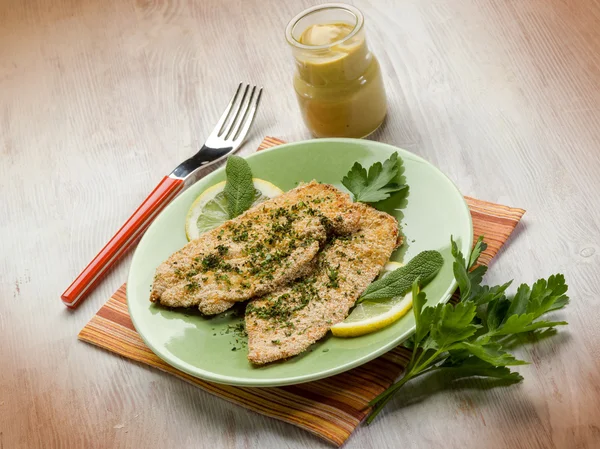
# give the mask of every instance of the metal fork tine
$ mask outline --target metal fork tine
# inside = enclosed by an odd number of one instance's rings
[[[235,109],[235,114],[232,110],[232,116],[231,121],[228,121],[228,124],[220,135],[218,136],[226,140],[228,138],[225,136],[229,135],[239,117],[240,113],[244,106],[250,86],[248,83],[245,88],[241,99],[239,103]]]
[[[263,88],[261,87],[258,91],[254,103],[250,102],[249,105],[252,104],[250,108],[245,115],[243,125],[240,130],[235,133],[233,137],[234,139],[234,144],[236,145],[242,142],[246,136],[254,120],[261,99]]]
[[[211,135],[217,136],[221,134],[223,130],[222,129],[227,121],[229,115],[231,110],[237,99],[239,93],[243,84],[244,83],[240,83],[235,93],[231,99],[226,109],[220,118],[212,132]]]
[[[234,140],[236,135],[238,134],[239,130],[244,123],[250,107],[252,103],[254,95],[256,90],[256,86],[252,86],[252,90],[248,99],[248,102],[244,104],[243,112],[239,116],[239,120],[230,130],[226,138],[228,139]]]

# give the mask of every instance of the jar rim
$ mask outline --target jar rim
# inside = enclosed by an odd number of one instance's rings
[[[351,5],[342,3],[324,3],[304,10],[291,19],[286,28],[286,38],[289,44],[295,47],[307,50],[318,50],[327,49],[335,45],[338,45],[352,38],[362,29],[364,22],[364,18],[361,12],[355,7]],[[306,16],[320,10],[327,10],[330,9],[340,9],[351,13],[357,19],[353,29],[349,34],[338,40],[331,43],[317,46],[303,44],[294,38],[293,31],[299,21]]]

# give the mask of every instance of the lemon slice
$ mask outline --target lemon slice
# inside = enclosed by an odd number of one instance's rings
[[[222,181],[205,190],[194,202],[189,209],[186,219],[185,228],[188,241],[198,238],[201,234],[214,228],[220,225],[229,219],[228,207],[224,192],[226,182]],[[254,206],[266,200],[278,196],[284,192],[273,184],[267,181],[253,177],[253,183],[256,190],[255,197]]]
[[[363,335],[374,332],[388,326],[402,317],[411,309],[413,300],[411,291],[404,296],[395,297],[387,300],[381,300],[365,301],[357,305],[346,319],[342,322],[331,327],[331,331],[334,336],[341,337],[354,337]],[[402,264],[395,262],[388,262],[384,267],[380,277],[384,277],[391,272],[402,266]]]

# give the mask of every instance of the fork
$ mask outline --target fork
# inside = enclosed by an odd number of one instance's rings
[[[164,177],[151,193],[66,290],[61,296],[63,303],[70,308],[75,309],[120,257],[124,255],[141,236],[160,211],[182,191],[198,179],[198,170],[219,161],[240,148],[253,122],[261,99],[262,89],[241,82],[215,127],[202,147],[197,153],[177,166],[169,175]]]

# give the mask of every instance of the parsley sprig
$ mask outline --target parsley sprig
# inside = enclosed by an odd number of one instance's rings
[[[516,294],[507,297],[506,291],[512,282],[494,286],[481,285],[487,267],[477,264],[478,258],[487,246],[480,237],[470,255],[466,260],[452,239],[453,271],[459,287],[461,301],[454,306],[450,303],[426,306],[426,294],[418,289],[418,279],[413,284],[413,308],[416,324],[416,332],[406,344],[414,350],[411,359],[402,378],[369,403],[374,407],[366,422],[371,422],[400,388],[414,378],[437,371],[447,372],[455,378],[482,377],[501,379],[510,382],[518,382],[522,380],[521,374],[510,370],[509,366],[527,364],[507,351],[508,346],[519,335],[568,324],[564,321],[548,321],[539,319],[543,314],[563,308],[569,301],[564,276],[560,274],[551,276],[547,279],[540,279],[531,286],[524,284],[518,287]]]
[[[342,184],[353,194],[355,202],[374,203],[387,199],[393,193],[403,191],[409,187],[402,183],[403,163],[402,159],[398,157],[398,153],[393,153],[384,163],[378,162],[374,163],[367,171],[360,163],[356,162],[351,169],[343,179]]]

